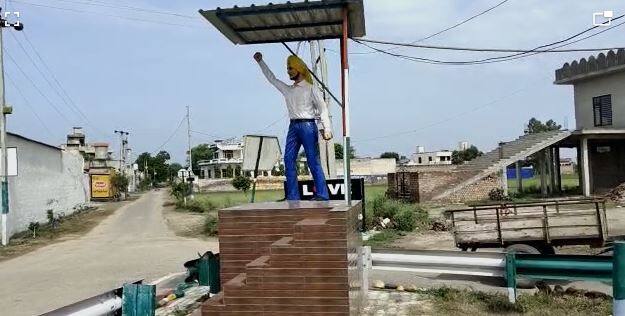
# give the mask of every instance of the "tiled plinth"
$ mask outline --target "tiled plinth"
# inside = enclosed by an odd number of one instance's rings
[[[357,219],[361,205],[356,201],[352,207],[345,206],[343,202],[316,202],[302,201],[297,203],[279,202],[248,204],[219,211],[219,228],[222,292],[205,303],[202,308],[203,315],[358,315],[362,303],[361,278],[361,259],[359,255],[361,243]]]

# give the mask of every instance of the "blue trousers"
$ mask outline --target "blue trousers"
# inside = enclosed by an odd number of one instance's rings
[[[286,200],[300,200],[300,196],[297,183],[297,156],[302,145],[306,154],[308,166],[313,177],[315,186],[314,191],[317,198],[328,200],[329,195],[323,170],[321,166],[318,148],[318,133],[317,126],[314,120],[306,121],[292,120],[290,124],[286,140],[284,161],[285,165],[286,185]]]

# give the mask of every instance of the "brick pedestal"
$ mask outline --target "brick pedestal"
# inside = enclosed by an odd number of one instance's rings
[[[362,264],[359,254],[361,243],[357,218],[360,211],[360,202],[350,208],[342,202],[316,202],[303,201],[295,203],[281,202],[248,204],[219,211],[219,231],[222,289],[221,293],[204,303],[201,314],[208,316],[219,315],[358,315],[363,299],[361,286]]]

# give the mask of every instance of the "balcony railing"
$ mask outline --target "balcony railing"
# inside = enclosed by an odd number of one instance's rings
[[[215,158],[217,159],[204,160],[198,161],[198,164],[201,165],[211,164],[228,163],[242,163],[244,159],[240,158]]]

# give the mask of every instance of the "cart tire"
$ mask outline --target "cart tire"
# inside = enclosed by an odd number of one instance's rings
[[[514,244],[506,247],[506,252],[509,253],[534,254],[539,254],[541,253],[538,249],[533,246],[526,244]],[[535,280],[523,278],[517,278],[517,288],[531,289],[535,287],[538,280]]]

